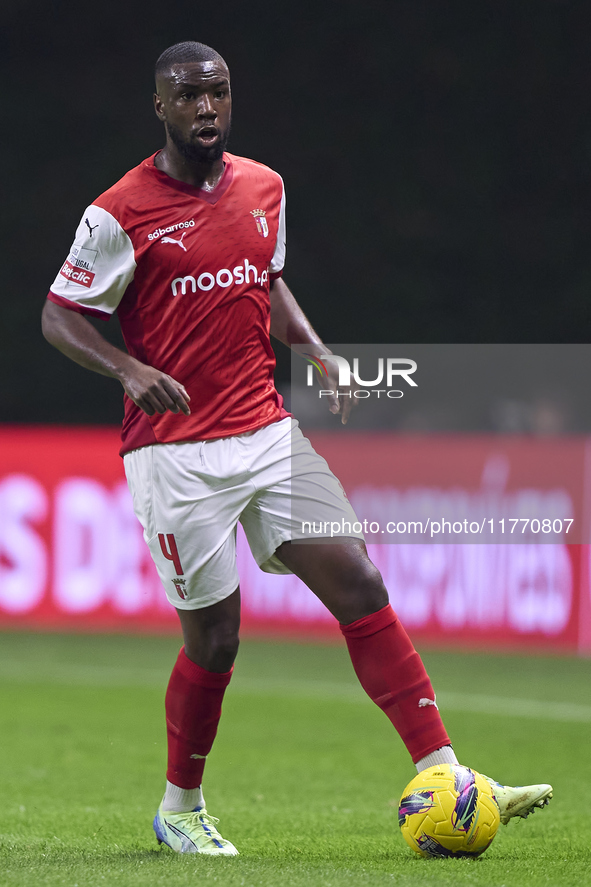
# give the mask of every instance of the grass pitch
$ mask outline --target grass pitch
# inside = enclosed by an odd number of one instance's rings
[[[213,884],[231,887],[374,885],[591,885],[591,661],[570,659],[427,653],[423,655],[437,690],[441,710],[461,761],[505,782],[550,781],[556,792],[549,808],[502,828],[490,849],[478,860],[421,860],[408,849],[397,829],[397,799],[416,771],[388,721],[358,688],[344,648],[244,641],[226,700],[219,735],[207,765],[204,787],[209,811],[221,817],[220,831],[240,848],[236,859],[182,857],[157,847],[150,824],[163,791],[165,755],[163,692],[179,643],[170,638],[1,634],[0,638],[0,733],[2,748],[0,783],[0,885],[147,886]]]

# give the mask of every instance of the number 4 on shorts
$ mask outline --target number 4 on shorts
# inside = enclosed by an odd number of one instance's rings
[[[184,575],[184,574],[179,555],[174,534],[166,534],[159,533],[158,537],[162,553],[166,559],[173,561],[177,575]]]

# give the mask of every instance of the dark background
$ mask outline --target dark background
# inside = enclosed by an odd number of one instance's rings
[[[131,167],[162,145],[163,137],[151,105],[153,63],[161,51],[174,42],[193,38],[212,45],[227,59],[233,77],[234,126],[229,150],[267,163],[284,175],[288,200],[288,255],[285,278],[325,340],[346,342],[587,342],[590,312],[589,203],[591,53],[588,3],[563,0],[462,0],[377,0],[303,3],[279,2],[117,2],[37,3],[2,4],[2,76],[4,106],[2,255],[4,289],[0,322],[0,415],[4,421],[117,422],[123,412],[117,383],[82,370],[51,349],[40,336],[39,315],[47,291],[68,250],[83,208]],[[279,379],[288,375],[288,355],[280,355]]]

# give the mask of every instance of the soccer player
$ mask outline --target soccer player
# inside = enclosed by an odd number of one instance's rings
[[[457,760],[435,702],[435,694],[421,660],[392,609],[379,572],[369,560],[362,537],[348,536],[315,544],[292,544],[298,536],[291,507],[309,508],[312,518],[352,524],[357,520],[338,482],[286,412],[272,382],[275,363],[269,334],[288,346],[304,345],[320,354],[327,352],[282,278],[285,250],[285,199],[281,176],[259,163],[226,152],[231,116],[230,76],[226,63],[216,51],[198,42],[183,42],[166,49],[157,61],[154,106],[167,134],[165,146],[128,173],[85,210],[72,247],[51,288],[43,313],[43,332],[49,342],[82,366],[120,380],[126,396],[121,451],[136,513],[169,599],[178,612],[184,641],[169,682],[165,702],[169,756],[165,793],[153,823],[157,838],[178,852],[233,856],[239,851],[216,830],[217,821],[207,813],[201,787],[205,762],[214,740],[239,641],[240,594],[235,562],[235,530],[240,519],[255,557],[263,571],[296,573],[338,619],[360,684],[398,730],[418,770]],[[503,822],[547,804],[553,789],[545,784],[516,788],[493,783]],[[108,343],[84,315],[107,319],[117,310],[128,354]],[[346,421],[351,399],[329,406]]]

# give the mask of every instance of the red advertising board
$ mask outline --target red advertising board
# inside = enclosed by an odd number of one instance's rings
[[[584,438],[410,437],[385,434],[335,434],[313,435],[313,442],[341,480],[360,518],[367,520],[370,554],[384,576],[395,609],[416,641],[472,646],[534,648],[591,652],[591,615],[589,547],[570,543],[565,533],[550,544],[541,529],[543,520],[572,520],[580,528],[587,507],[585,465],[588,443]],[[176,615],[164,595],[132,508],[118,451],[118,429],[25,427],[0,428],[0,627],[87,630],[177,631]],[[307,637],[334,637],[338,634],[331,615],[296,577],[264,574],[255,565],[243,537],[239,534],[238,557],[243,599],[244,632],[285,632]],[[508,536],[510,523],[505,523],[506,541],[454,543],[452,527],[460,508],[474,523],[528,518],[539,521],[538,535],[522,542]],[[429,513],[432,535],[419,541],[408,532],[408,517]],[[446,535],[432,526],[448,518],[451,527]],[[392,526],[385,545],[379,527]]]

